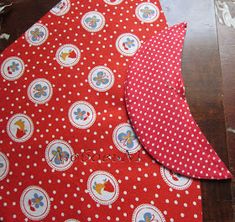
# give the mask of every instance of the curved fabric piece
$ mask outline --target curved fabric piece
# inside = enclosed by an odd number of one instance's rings
[[[197,125],[192,116],[185,98],[184,90],[184,86],[181,73],[181,56],[186,28],[186,24],[182,23],[161,31],[155,35],[139,49],[134,58],[128,71],[125,92],[127,109],[132,125],[141,143],[151,156],[166,167],[175,172],[186,176],[201,179],[223,179],[232,178],[231,174],[211,146]]]
[[[164,222],[202,222],[201,186],[199,181],[177,175],[156,163],[140,145],[129,123],[124,100],[124,84],[131,56],[135,54],[140,44],[166,27],[166,20],[159,1],[130,0],[62,0],[0,55],[0,162],[0,221],[9,222],[30,222],[34,221],[53,222]]]

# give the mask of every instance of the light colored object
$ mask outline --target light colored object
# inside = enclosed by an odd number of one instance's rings
[[[64,67],[68,67],[76,65],[80,59],[81,53],[77,46],[70,44],[66,44],[64,45],[63,45],[57,50],[56,55],[56,59],[59,64]]]
[[[10,38],[10,34],[4,33],[3,32],[0,36],[0,39],[4,39],[8,40]]]
[[[48,164],[51,168],[56,170],[59,171],[64,171],[68,169],[72,166],[73,162],[72,160],[71,162],[71,158],[74,154],[73,148],[65,141],[63,140],[53,140],[48,144],[46,148],[45,153],[46,160]]]
[[[89,32],[97,32],[102,30],[105,25],[105,18],[102,14],[102,13],[95,11],[90,11],[83,15],[82,20],[81,18],[81,23],[84,29],[88,31]]]
[[[116,201],[119,195],[119,186],[118,182],[115,177],[111,174],[105,171],[94,171],[89,177],[87,183],[87,190],[93,200],[102,205],[110,205]]]
[[[20,207],[25,216],[34,221],[42,221],[48,214],[50,210],[50,204],[51,206],[50,199],[50,198],[45,190],[40,187],[36,186],[28,186],[23,192],[20,199]]]
[[[234,129],[230,127],[231,128],[227,128],[227,132],[235,133],[235,129]]]
[[[141,44],[139,39],[136,35],[129,33],[123,33],[117,38],[116,43],[116,47],[117,49],[122,55],[127,56],[133,56],[139,48]]]
[[[42,104],[46,103],[51,99],[53,92],[52,86],[50,82],[46,79],[42,78],[38,78],[31,82],[28,88],[27,92],[29,99],[33,102],[37,104]]]
[[[82,129],[86,129],[92,126],[94,123],[96,119],[96,112],[94,108],[90,103],[83,101],[78,101],[74,103],[73,103],[69,110],[68,115],[71,124],[77,128]]]
[[[88,81],[91,87],[95,90],[100,92],[104,92],[108,90],[113,87],[114,81],[114,75],[112,71],[112,70],[107,67],[103,66],[95,66],[90,72],[88,76]]]
[[[220,1],[216,1],[215,4],[215,12],[218,19],[220,23],[225,25],[229,27],[235,28],[235,18],[232,17],[228,4],[225,2]]]
[[[9,3],[11,4],[4,5],[0,7],[0,14],[1,12],[2,14],[5,9],[6,8],[13,5],[13,3]]]

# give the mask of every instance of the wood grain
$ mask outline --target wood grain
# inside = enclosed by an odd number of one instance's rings
[[[196,121],[206,136],[209,141],[227,166],[234,166],[234,142],[233,145],[233,151],[228,152],[226,126],[224,108],[224,98],[230,100],[225,103],[231,108],[226,109],[226,114],[228,113],[231,119],[235,120],[234,116],[230,112],[232,111],[231,106],[235,106],[230,93],[235,91],[234,84],[228,83],[224,82],[224,86],[226,97],[223,93],[223,75],[221,65],[218,37],[215,17],[214,4],[214,0],[193,0],[189,1],[175,0],[162,0],[162,4],[168,20],[170,24],[174,24],[178,22],[184,21],[188,22],[188,30],[184,49],[182,66],[184,79],[186,87],[186,96],[192,113]],[[233,198],[232,185],[231,181],[202,181],[203,212],[203,218],[205,222],[233,222]],[[226,61],[230,63],[230,68],[227,67],[227,72],[231,71],[234,64],[234,60],[230,60],[226,55]],[[226,79],[229,82],[232,77],[230,74]],[[232,171],[234,175],[234,168],[231,167]],[[234,190],[234,181],[233,188]]]
[[[234,64],[235,58],[235,29],[230,28],[220,24],[217,21],[219,47],[221,62],[222,73],[223,81],[223,97],[225,116],[226,123],[227,141],[228,159],[231,171],[235,176],[235,130],[235,88],[235,62]],[[235,180],[233,180],[231,186],[232,190],[233,218],[235,222]],[[230,9],[231,15],[235,16],[235,3],[231,0],[226,0],[227,3]]]

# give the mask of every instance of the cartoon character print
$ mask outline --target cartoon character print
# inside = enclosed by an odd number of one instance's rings
[[[58,63],[63,66],[67,67],[76,65],[77,63],[80,59],[80,55],[81,55],[80,51],[75,45],[69,44],[65,44],[58,48],[57,52],[56,53],[56,58]]]
[[[1,67],[1,75],[7,80],[11,80],[9,81],[15,80],[19,78],[23,75],[25,67],[24,62],[19,57],[11,56],[13,57],[9,57],[2,62]]]
[[[86,121],[91,114],[89,111],[82,110],[81,108],[77,108],[77,109],[78,110],[74,111],[75,119],[78,120]]]
[[[116,201],[119,195],[119,186],[117,181],[114,177],[114,176],[109,173],[105,171],[95,171],[89,176],[87,184],[88,191],[92,199],[97,202],[103,205],[109,205]]]
[[[41,78],[37,79],[36,79],[29,84],[27,94],[28,92],[28,96],[31,101],[37,104],[43,104],[47,102],[51,99],[53,93],[53,89],[51,84],[48,80]]]
[[[163,214],[162,213],[158,208],[153,205],[149,204],[143,204],[139,206],[135,208],[135,209],[132,216],[132,222],[166,222],[166,221]]]
[[[25,121],[21,119],[18,120],[14,122],[14,125],[18,127],[17,128],[15,136],[18,140],[19,139],[23,137],[27,134],[27,130],[25,126]]]
[[[14,61],[8,66],[7,67],[7,71],[9,75],[11,75],[16,72],[19,71],[20,67],[19,69],[20,65],[18,62]]]
[[[88,76],[88,81],[91,87],[95,90],[100,92],[104,92],[108,90],[113,87],[114,81],[114,75],[112,71],[112,70],[105,66],[95,66],[90,72]]]
[[[66,14],[70,9],[71,5],[70,0],[62,0],[50,10],[51,13],[57,16],[62,16]]]
[[[128,56],[133,56],[139,48],[141,43],[140,42],[139,38],[135,35],[131,33],[124,33],[119,36],[118,37],[116,41],[116,47],[119,52],[123,55]]]
[[[45,97],[47,96],[47,92],[45,91],[49,88],[47,86],[43,86],[40,84],[36,84],[33,89],[34,91],[34,97],[37,98]]]
[[[71,105],[71,106],[68,113],[69,119],[72,125],[78,128],[82,129],[86,129],[93,125],[96,119],[96,113],[94,107],[90,104],[84,101],[78,101]]]
[[[133,148],[134,146],[134,141],[138,139],[137,138],[133,131],[129,130],[127,130],[126,133],[122,133],[118,134],[118,138],[121,144],[126,147],[129,148]]]
[[[47,40],[48,36],[48,30],[46,26],[40,23],[36,23],[26,31],[25,35],[25,39],[29,44],[34,46],[38,46],[42,44]]]
[[[125,38],[127,39],[123,42],[123,48],[128,51],[129,49],[136,46],[135,41],[134,39],[127,37],[129,38]]]
[[[75,51],[76,50],[70,49],[69,50],[65,50],[61,52],[60,57],[63,61],[65,61],[69,58],[74,59],[76,59],[77,55]]]
[[[44,36],[45,35],[43,31],[39,31],[41,30],[38,28],[33,29],[35,30],[30,31],[31,37],[31,39],[34,43],[36,41],[40,41]]]
[[[59,11],[64,11],[67,6],[66,2],[62,0],[62,1],[59,2],[55,7],[56,10]]]
[[[98,24],[100,21],[100,19],[95,15],[91,17],[87,17],[85,20],[85,23],[90,27],[93,29],[97,28]]]
[[[93,186],[93,188],[98,194],[102,195],[103,190],[104,191],[112,193],[114,192],[114,188],[112,184],[109,179],[105,178],[107,179],[104,179],[102,183],[97,183],[95,182]]]
[[[46,160],[49,166],[58,171],[64,171],[68,169],[72,166],[73,162],[71,159],[74,153],[73,149],[66,141],[62,140],[53,140],[48,144],[46,148],[45,153]]]
[[[154,22],[155,21],[159,18],[160,12],[158,7],[154,4],[150,2],[144,2],[140,4],[136,7],[136,13],[135,13],[137,17],[141,22],[150,23]]]
[[[90,12],[85,13],[81,20],[81,25],[82,23],[83,28],[90,32],[97,32],[101,30],[104,27],[105,23],[105,18],[102,14],[102,13],[95,11],[90,11]]]
[[[23,142],[27,140],[32,136],[34,128],[31,118],[26,115],[22,114],[15,114],[8,120],[7,127],[7,132],[10,138],[15,141],[18,142]]]
[[[50,199],[48,195],[45,190],[37,186],[29,186],[22,192],[20,200],[20,206],[22,211],[25,215],[28,218],[34,221],[36,220],[37,221],[44,219],[48,214],[50,210]]]
[[[99,86],[103,84],[105,85],[108,84],[109,80],[107,77],[107,74],[105,72],[101,71],[99,72],[98,72],[96,77],[93,78],[93,79],[96,83],[97,86]]]
[[[144,220],[140,220],[137,222],[161,222],[159,220],[155,219],[155,215],[150,213],[151,212],[148,212],[144,214],[143,219]]]
[[[44,205],[43,201],[44,197],[41,195],[37,193],[34,193],[33,197],[28,200],[28,204],[30,208],[31,211],[34,212],[41,207],[45,206]]]
[[[162,166],[160,168],[160,172],[163,179],[166,183],[166,184],[175,189],[180,190],[184,190],[191,186],[192,182],[192,179],[190,178],[185,177]]]
[[[152,9],[151,9],[147,6],[142,9],[140,9],[140,13],[141,11],[142,13],[143,18],[147,18],[145,19],[150,18],[150,19],[155,15],[155,11]]]
[[[67,162],[69,159],[70,155],[67,151],[63,151],[62,147],[59,146],[55,149],[57,150],[53,150],[51,151],[53,156],[51,160],[49,161],[53,161],[56,165],[66,164],[64,163]]]
[[[113,132],[113,141],[115,145],[121,152],[126,153],[132,154],[138,152],[141,148],[141,146],[136,135],[133,130],[130,124],[126,123],[123,123],[116,126]]]
[[[0,152],[0,181],[4,179],[8,174],[9,170],[9,161],[7,157],[4,153]]]

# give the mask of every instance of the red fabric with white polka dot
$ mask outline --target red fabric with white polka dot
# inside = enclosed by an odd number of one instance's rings
[[[179,173],[186,176],[202,179],[226,179],[231,178],[231,174],[215,152],[198,127],[191,114],[184,93],[184,86],[181,74],[181,54],[187,25],[183,23],[169,28],[160,32],[143,44],[135,56],[128,71],[126,86],[126,98],[127,108],[132,124],[141,143],[144,147],[156,160],[175,172]]]
[[[166,21],[158,1],[128,0],[97,0],[91,1],[63,0],[34,25],[12,45],[1,54],[0,103],[0,221],[8,222],[37,221],[51,222],[56,221],[63,222],[108,221],[157,222],[202,221],[201,208],[201,193],[199,181],[178,175],[161,166],[152,159],[140,144],[129,123],[124,100],[124,82],[131,57],[146,40],[166,27]]]

